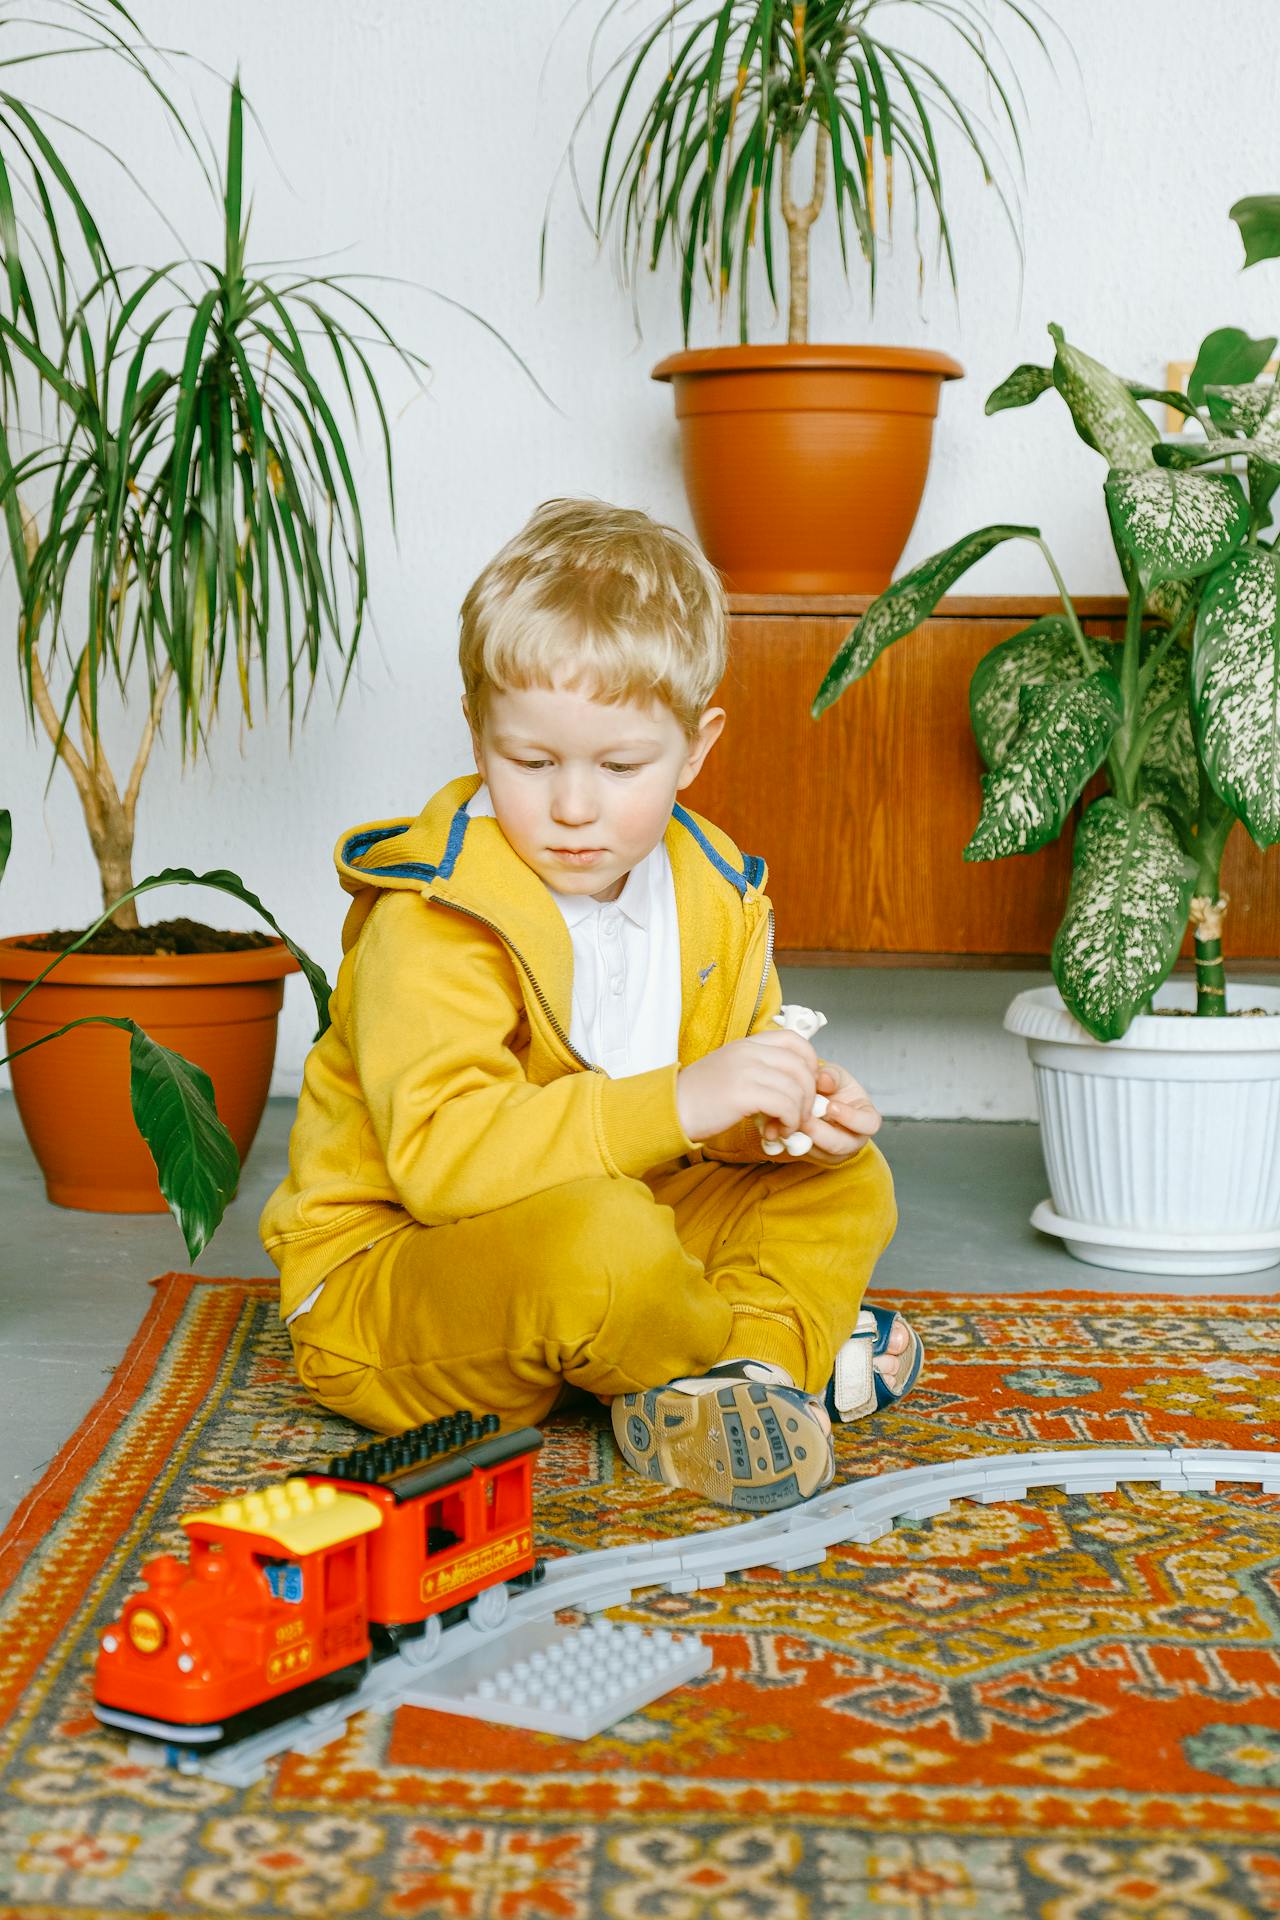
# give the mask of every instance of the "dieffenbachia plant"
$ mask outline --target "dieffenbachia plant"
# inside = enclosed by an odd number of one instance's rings
[[[1191,921],[1195,945],[1198,1014],[1225,1013],[1220,869],[1227,836],[1239,819],[1262,849],[1280,840],[1280,550],[1266,531],[1280,475],[1280,386],[1261,375],[1276,343],[1224,328],[1204,340],[1186,394],[1161,392],[1117,376],[1050,328],[1056,351],[1051,366],[1020,366],[989,396],[987,412],[1027,405],[1052,387],[1064,398],[1080,436],[1106,460],[1105,505],[1129,600],[1122,642],[1087,636],[1049,548],[1036,527],[1003,524],[982,528],[921,563],[877,598],[842,644],[812,704],[815,718],[869,670],[886,647],[918,628],[962,574],[1001,542],[1026,539],[1042,549],[1063,607],[999,644],[978,664],[970,689],[971,721],[986,771],[981,810],[964,858],[976,861],[1035,851],[1058,837],[1094,776],[1105,775],[1105,790],[1087,802],[1076,824],[1070,894],[1052,950],[1052,969],[1065,1004],[1098,1040],[1119,1038],[1169,974]],[[1164,441],[1141,401],[1172,405],[1200,430]]]
[[[156,1164],[161,1193],[183,1235],[191,1260],[196,1259],[218,1226],[239,1182],[240,1164],[235,1145],[217,1113],[213,1086],[207,1074],[180,1054],[157,1043],[130,1018],[105,1015],[82,1016],[10,1053],[0,1053],[1,1066],[77,1027],[92,1024],[112,1026],[130,1034],[130,1099],[134,1121]],[[228,893],[254,908],[282,940],[300,966],[311,988],[318,1015],[317,1039],[328,1025],[329,983],[321,968],[283,931],[262,902],[233,872],[220,870],[199,874],[187,869],[167,869],[136,884],[131,898],[162,886],[192,884]],[[121,903],[117,901],[69,947],[51,957],[47,966],[0,1013],[0,1028],[62,961],[85,945]],[[0,808],[0,878],[13,845],[10,812]]]

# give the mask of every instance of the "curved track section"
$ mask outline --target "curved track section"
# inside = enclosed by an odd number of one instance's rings
[[[657,1587],[679,1593],[722,1585],[729,1574],[764,1565],[786,1571],[820,1564],[836,1543],[872,1544],[900,1523],[944,1514],[957,1499],[990,1504],[1023,1497],[1032,1488],[1049,1486],[1080,1494],[1115,1490],[1121,1484],[1148,1482],[1172,1493],[1212,1492],[1232,1483],[1253,1484],[1265,1493],[1280,1493],[1280,1451],[1117,1448],[989,1455],[873,1476],[834,1487],[781,1514],[711,1530],[676,1542],[665,1540],[551,1560],[541,1585],[512,1598],[504,1628],[487,1635],[466,1621],[444,1632],[436,1659],[416,1669],[397,1656],[382,1662],[354,1694],[327,1709],[320,1725],[302,1716],[205,1757],[151,1740],[130,1741],[130,1752],[141,1761],[165,1763],[239,1788],[254,1783],[281,1752],[313,1752],[332,1742],[348,1716],[367,1709],[388,1711],[432,1692],[431,1682],[443,1667],[482,1646],[496,1647],[531,1622],[548,1619],[566,1607],[595,1612],[626,1603],[638,1591]]]

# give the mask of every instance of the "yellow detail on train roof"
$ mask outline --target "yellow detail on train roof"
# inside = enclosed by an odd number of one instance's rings
[[[263,1538],[291,1556],[301,1556],[332,1547],[376,1529],[381,1523],[381,1510],[374,1501],[340,1490],[327,1483],[313,1485],[301,1478],[292,1478],[238,1498],[229,1499],[186,1516],[183,1523],[187,1527],[213,1527]]]

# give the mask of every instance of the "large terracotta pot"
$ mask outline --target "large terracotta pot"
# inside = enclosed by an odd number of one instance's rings
[[[195,956],[70,956],[30,995],[1,1031],[4,1052],[14,1051],[76,1019],[92,1013],[131,1018],[155,1040],[204,1068],[213,1082],[217,1109],[243,1161],[256,1134],[268,1092],[285,976],[298,966],[281,941],[267,947]],[[134,1124],[129,1098],[129,1035],[114,1027],[80,1027],[11,1063],[15,1100],[29,1141],[43,1170],[49,1200],[65,1207],[116,1213],[164,1212],[154,1163]],[[16,936],[0,941],[0,1006],[7,1010],[53,955],[19,946]]]
[[[654,368],[652,378],[672,382],[681,435],[685,486],[702,547],[732,591],[743,593],[877,593],[888,585],[914,523],[924,488],[941,383],[964,372],[956,360],[938,352],[893,347],[766,345],[691,350],[671,355]]]

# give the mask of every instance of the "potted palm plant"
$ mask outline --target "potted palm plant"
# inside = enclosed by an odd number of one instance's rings
[[[0,495],[19,602],[18,657],[29,712],[78,791],[101,880],[106,940],[73,940],[78,950],[33,994],[25,991],[74,937],[57,933],[0,940],[0,1001],[15,1014],[9,1037],[22,1039],[12,1072],[18,1107],[55,1202],[104,1210],[159,1210],[167,1203],[130,1119],[126,1038],[96,1018],[56,1049],[33,1043],[91,1015],[125,1016],[207,1070],[238,1154],[247,1152],[267,1095],[284,974],[298,964],[285,940],[201,933],[182,921],[139,930],[132,864],[138,794],[167,715],[187,754],[205,742],[228,680],[246,717],[282,683],[292,724],[297,699],[331,658],[344,685],[361,636],[368,588],[363,513],[339,413],[368,396],[392,486],[389,425],[365,336],[390,347],[411,372],[422,363],[399,347],[351,283],[298,271],[262,275],[248,265],[241,88],[231,89],[217,256],[116,273],[103,256],[83,297],[68,296],[60,254],[48,275],[62,295],[43,334],[19,312],[0,317],[6,368],[26,365],[56,430],[28,452],[17,450],[16,379],[0,388]],[[118,781],[108,761],[99,722],[105,696],[141,692],[144,716],[129,774]],[[27,284],[3,219],[0,223],[11,284]]]
[[[1063,608],[998,645],[978,664],[971,686],[971,722],[984,763],[981,812],[964,857],[977,861],[1034,852],[1074,821],[1073,880],[1051,955],[1056,987],[1020,993],[1005,1020],[1030,1046],[1051,1195],[1032,1217],[1086,1262],[1151,1273],[1242,1272],[1280,1260],[1280,1020],[1238,1016],[1280,1014],[1280,990],[1255,987],[1227,996],[1222,943],[1227,906],[1219,884],[1224,845],[1239,822],[1264,849],[1280,839],[1280,708],[1277,701],[1280,553],[1266,531],[1280,477],[1280,388],[1261,374],[1275,344],[1225,328],[1204,341],[1185,396],[1122,380],[1052,329],[1053,365],[1019,367],[988,399],[988,412],[1027,404],[1052,389],[1065,400],[1080,436],[1106,460],[1105,504],[1129,603],[1123,642],[1087,638],[1048,546],[1034,526],[989,525],[923,562],[876,599],[841,646],[812,704],[816,717],[927,617],[944,593],[981,557],[1007,540],[1031,540],[1046,556]],[[1179,408],[1191,430],[1164,442],[1140,402],[1154,400]],[[1194,938],[1195,982],[1167,984],[1190,923]]]
[[[922,496],[941,384],[963,371],[947,354],[901,347],[813,344],[809,340],[810,239],[819,218],[834,221],[846,274],[858,252],[874,298],[881,244],[905,181],[921,277],[926,271],[920,236],[922,210],[936,223],[940,256],[954,284],[956,268],[936,125],[970,151],[1011,215],[988,133],[935,60],[879,30],[895,4],[965,68],[1020,153],[1020,134],[1006,79],[1012,68],[986,6],[968,0],[858,0],[670,0],[595,84],[569,144],[572,161],[593,108],[611,101],[593,208],[597,238],[615,233],[624,281],[657,266],[668,245],[678,261],[684,349],[661,360],[652,377],[673,384],[688,497],[702,545],[734,591],[862,594],[884,587],[906,542]],[[723,313],[735,306],[741,345],[689,349],[695,289],[702,284]],[[749,344],[752,280],[759,272],[776,307],[785,287],[786,344]],[[997,0],[996,12],[1044,46],[1039,30],[1018,0]]]

